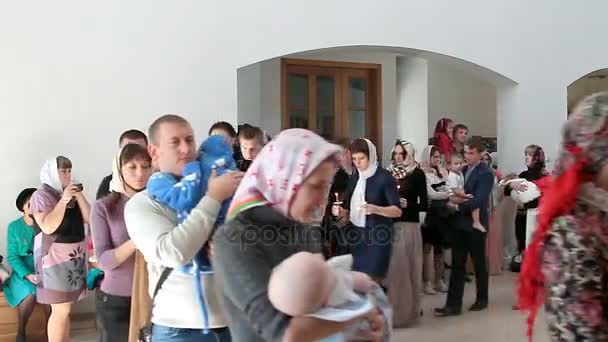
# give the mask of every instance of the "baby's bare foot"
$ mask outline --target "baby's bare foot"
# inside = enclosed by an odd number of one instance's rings
[[[479,223],[475,223],[474,222],[473,227],[476,229],[480,231],[485,233],[486,232],[488,231]]]

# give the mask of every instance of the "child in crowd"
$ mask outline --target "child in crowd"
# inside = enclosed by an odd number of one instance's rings
[[[448,178],[448,185],[453,194],[459,197],[463,201],[472,198],[473,196],[464,192],[464,184],[465,186],[464,175],[462,174],[462,170],[464,166],[464,161],[463,157],[459,154],[452,154],[450,160]],[[483,226],[480,221],[480,210],[475,208],[472,212],[473,226],[476,229],[482,232],[487,232]]]

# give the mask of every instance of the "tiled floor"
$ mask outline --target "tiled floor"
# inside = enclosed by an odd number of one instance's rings
[[[419,325],[408,329],[402,329],[395,331],[393,341],[432,342],[511,342],[526,341],[524,318],[519,312],[510,310],[514,301],[513,293],[515,276],[506,272],[504,275],[491,277],[490,290],[491,302],[488,310],[476,313],[464,312],[462,316],[441,319],[432,317],[432,308],[442,306],[445,300],[445,295],[428,296],[423,299],[424,316]],[[540,316],[537,322],[534,342],[549,342],[544,317]],[[73,337],[74,342],[95,342],[95,332],[87,332]],[[466,289],[465,298],[466,307],[474,301],[474,284],[469,284]]]
[[[511,310],[514,303],[514,286],[515,276],[511,273],[504,273],[503,275],[490,277],[490,305],[488,310],[474,313],[465,310],[461,316],[446,318],[438,318],[432,317],[432,308],[442,306],[445,302],[445,295],[428,296],[423,299],[424,316],[419,325],[408,329],[401,329],[396,331],[393,341],[465,342],[511,342],[526,341],[524,317],[517,311]],[[549,342],[544,316],[541,314],[537,320],[534,342]],[[466,288],[464,303],[466,309],[474,302],[475,285],[471,282]]]

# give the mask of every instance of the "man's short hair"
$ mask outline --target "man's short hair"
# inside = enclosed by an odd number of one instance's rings
[[[230,138],[235,138],[237,135],[235,128],[229,123],[225,121],[220,121],[215,123],[214,123],[209,130],[208,134],[210,135],[214,130],[220,130],[224,131],[229,134]]]
[[[482,143],[479,139],[471,139],[473,140],[469,140],[466,145],[468,148],[469,149],[475,149],[478,153],[482,153],[484,151],[484,147]]]
[[[247,125],[248,126],[243,126],[239,131],[238,138],[241,139],[250,140],[257,139],[262,145],[264,142],[264,136],[263,132],[259,127]]]
[[[165,114],[160,117],[153,122],[150,126],[148,130],[148,135],[150,139],[153,144],[158,144],[158,132],[161,126],[161,125],[170,123],[171,124],[180,124],[189,125],[189,122],[181,116],[174,114]]]
[[[332,142],[332,143],[340,146],[345,149],[350,149],[350,144],[351,146],[352,141],[350,138],[344,137],[340,137],[329,140]]]
[[[136,140],[140,139],[145,141],[146,145],[148,144],[148,140],[146,135],[142,131],[134,129],[132,129],[126,131],[122,133],[119,139],[119,145],[122,145],[123,140],[128,139],[132,140]]]
[[[466,130],[468,132],[469,130],[467,126],[463,124],[458,124],[454,126],[452,132],[454,136],[459,130]]]

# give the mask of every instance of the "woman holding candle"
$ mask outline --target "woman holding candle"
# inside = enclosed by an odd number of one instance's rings
[[[347,221],[333,214],[331,209],[333,204],[337,205],[341,205],[348,185],[349,180],[353,172],[353,167],[350,149],[351,140],[347,138],[336,139],[334,143],[340,146],[344,149],[341,155],[339,167],[334,177],[332,185],[330,190],[328,204],[325,215],[323,225],[325,229],[326,236],[325,240],[324,253],[327,258],[350,253],[348,245],[345,236],[348,230],[345,226]]]
[[[354,261],[353,270],[365,273],[372,277],[377,283],[381,284],[386,276],[390,261],[393,236],[393,219],[401,217],[402,212],[396,185],[390,173],[386,170],[378,167],[376,148],[368,139],[357,139],[351,145],[353,161],[357,169],[357,174],[352,177],[347,189],[342,206],[344,209],[338,210],[338,217],[348,218],[352,224],[347,235]]]
[[[415,160],[415,150],[412,144],[398,139],[392,151],[391,164],[388,169],[396,182],[402,211],[401,217],[395,220],[394,232],[395,236],[388,274],[385,282],[389,299],[393,307],[393,328],[400,328],[407,327],[417,322],[420,316],[420,294],[422,286],[422,239],[420,225],[420,211],[426,211],[428,204],[428,198],[426,176]]]

